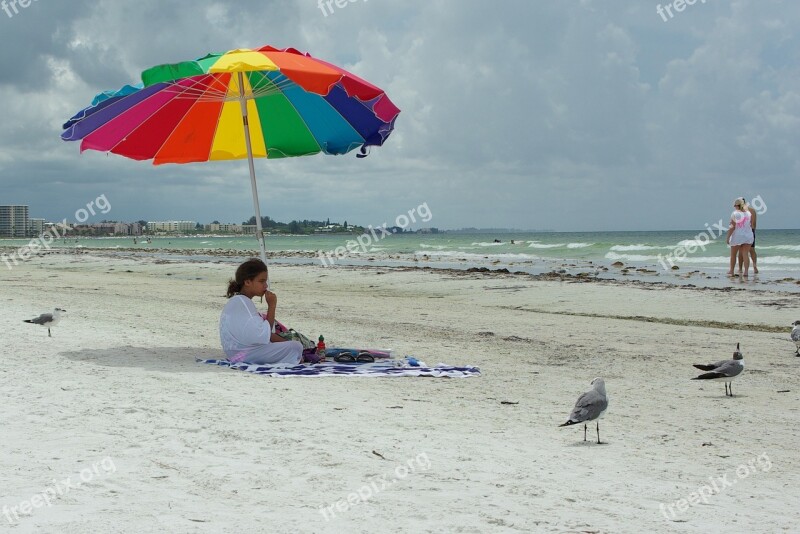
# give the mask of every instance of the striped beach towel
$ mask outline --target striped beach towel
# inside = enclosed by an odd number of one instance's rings
[[[261,375],[276,377],[309,376],[313,377],[330,376],[392,377],[434,377],[463,378],[480,375],[479,367],[457,367],[440,364],[430,368],[420,361],[418,366],[411,366],[407,360],[386,360],[373,363],[345,363],[327,362],[311,365],[256,365],[244,363],[233,363],[226,359],[205,359],[195,358],[198,363],[214,365]]]

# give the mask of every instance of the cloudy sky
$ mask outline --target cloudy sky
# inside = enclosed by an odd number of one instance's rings
[[[402,110],[391,138],[367,158],[317,156],[276,161],[256,160],[262,211],[278,220],[328,219],[378,225],[426,201],[433,215],[430,225],[448,229],[469,226],[573,231],[699,229],[728,215],[735,196],[762,197],[769,210],[759,219],[763,228],[800,228],[800,3],[795,0],[705,0],[661,16],[650,0],[506,0],[499,2],[464,0],[353,0],[324,14],[317,0],[172,1],[168,0],[36,0],[27,7],[0,11],[0,89],[4,110],[0,131],[0,204],[30,204],[31,216],[74,221],[74,212],[104,194],[113,208],[104,218],[240,222],[253,214],[247,166],[244,161],[157,166],[91,151],[79,155],[79,144],[60,141],[61,124],[101,91],[139,81],[142,69],[236,48],[292,46],[339,65],[379,85]]]

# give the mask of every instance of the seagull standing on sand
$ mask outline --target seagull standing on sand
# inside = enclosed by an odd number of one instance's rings
[[[793,329],[791,333],[791,338],[795,343],[797,348],[796,352],[796,356],[800,356],[800,320],[796,320],[792,325]]]
[[[741,374],[744,369],[744,362],[739,343],[737,343],[736,350],[733,354],[733,359],[720,361],[715,363],[706,365],[700,364],[694,364],[694,367],[705,371],[709,371],[694,378],[691,380],[704,380],[721,381],[725,382],[726,396],[733,396],[732,391],[732,381]]]
[[[31,323],[47,327],[48,331],[48,336],[52,337],[50,330],[50,328],[58,324],[63,314],[65,314],[66,310],[59,308],[55,308],[53,313],[45,313],[34,319],[24,320],[25,323]]]
[[[592,389],[582,394],[578,399],[571,413],[567,422],[558,426],[562,427],[582,423],[584,423],[584,441],[586,441],[587,426],[587,422],[597,420],[597,443],[601,444],[599,433],[599,418],[603,416],[608,406],[608,398],[606,393],[604,379],[597,377],[591,383]]]

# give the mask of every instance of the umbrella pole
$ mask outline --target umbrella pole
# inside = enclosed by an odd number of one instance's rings
[[[247,103],[244,90],[243,72],[238,72],[238,81],[240,94],[239,98],[241,109],[245,138],[248,160],[251,182],[253,201],[257,228],[256,237],[259,243],[261,260],[266,264],[266,254],[263,229],[262,229],[260,208],[259,206],[257,188],[250,134],[247,109]]]

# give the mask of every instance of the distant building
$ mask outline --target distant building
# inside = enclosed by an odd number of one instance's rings
[[[29,218],[29,236],[32,237],[40,236],[44,233],[46,220],[42,218]]]
[[[205,225],[205,230],[210,232],[217,233],[230,233],[239,234],[243,233],[243,229],[242,225],[234,224],[215,223]]]
[[[30,226],[29,215],[29,206],[25,205],[5,205],[0,207],[0,237],[13,238],[24,238],[29,237]]]
[[[137,236],[141,236],[143,232],[143,228],[142,225],[137,222],[133,223],[128,223],[129,231],[128,235]]]
[[[147,230],[150,232],[181,233],[192,232],[196,230],[197,223],[194,221],[158,221],[154,222],[148,221],[147,225]]]
[[[328,224],[323,227],[319,227],[315,229],[315,233],[333,233],[338,232],[343,230],[342,226],[338,224]]]
[[[112,222],[101,222],[103,223],[81,224],[74,225],[70,228],[72,232],[79,235],[96,236],[138,236],[142,235],[142,226],[138,223]]]
[[[131,233],[131,224],[127,223],[113,222],[106,222],[102,223],[96,223],[88,225],[95,229],[95,233],[99,235],[121,235],[125,236],[130,235],[139,235]],[[135,223],[138,227],[138,223]]]
[[[93,223],[95,224],[86,225],[93,229],[93,233],[96,235],[115,235],[117,228],[117,223]]]

